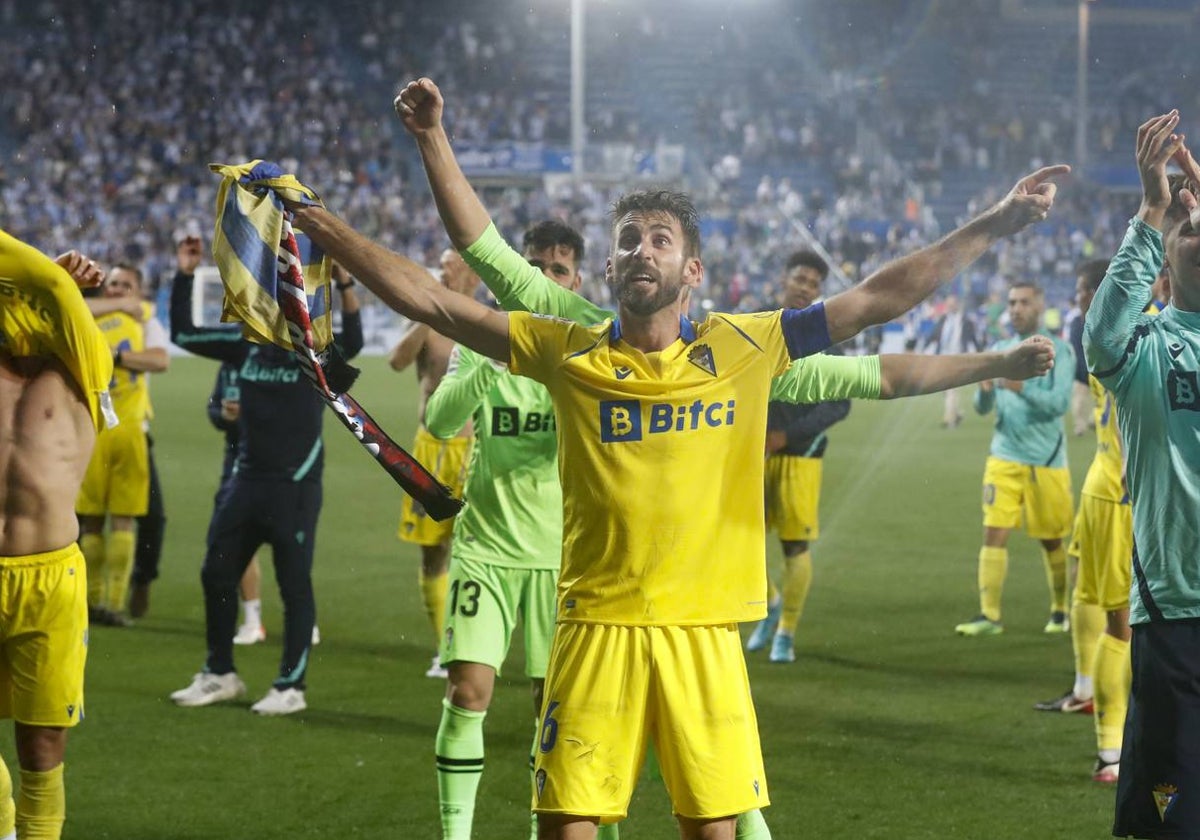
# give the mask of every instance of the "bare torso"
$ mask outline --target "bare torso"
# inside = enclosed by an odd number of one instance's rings
[[[454,341],[441,335],[433,330],[429,330],[422,348],[417,356],[416,361],[419,389],[418,417],[423,426],[425,422],[426,406],[428,399],[446,374],[450,355],[455,345]],[[458,437],[469,437],[472,433],[472,425],[469,421],[459,433]]]
[[[0,354],[0,556],[19,556],[55,550],[67,546],[77,538],[78,528],[74,505],[96,439],[88,407],[71,376],[57,359],[48,358],[12,358]]]

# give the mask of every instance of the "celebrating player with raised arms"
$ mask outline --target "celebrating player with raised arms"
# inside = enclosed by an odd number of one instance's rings
[[[810,354],[901,313],[950,278],[997,239],[1047,215],[1054,197],[1050,178],[1067,170],[1051,166],[1023,179],[999,204],[935,245],[889,265],[860,285],[811,308],[746,315],[714,314],[695,324],[684,315],[685,299],[703,280],[696,212],[686,196],[668,191],[631,192],[616,203],[606,279],[619,303],[619,317],[590,327],[522,312],[501,313],[445,289],[414,262],[368,241],[324,208],[292,206],[299,226],[393,308],[546,385],[555,403],[564,517],[563,564],[559,582],[558,626],[547,675],[535,787],[541,837],[591,837],[597,823],[623,818],[647,740],[653,740],[684,838],[731,835],[737,814],[766,805],[767,791],[737,624],[762,618],[765,612],[764,513],[762,495],[732,488],[761,485],[767,408],[773,378],[787,369],[791,359]],[[420,113],[435,88],[425,79],[412,116],[440,131],[440,113]],[[490,227],[485,212],[474,238]],[[464,232],[450,230],[457,245]]]
[[[1200,753],[1194,748],[1200,723],[1200,509],[1200,221],[1196,197],[1200,173],[1177,132],[1180,113],[1172,111],[1150,119],[1137,130],[1136,158],[1143,189],[1142,203],[1089,308],[1085,322],[1084,347],[1091,373],[1113,394],[1126,461],[1126,480],[1132,501],[1133,551],[1130,609],[1132,682],[1120,763],[1114,835],[1157,838],[1194,836],[1200,823],[1200,800],[1190,793],[1200,785]],[[1171,302],[1156,316],[1145,313],[1156,277],[1165,264],[1170,274]],[[1183,165],[1186,177],[1168,176],[1165,167],[1174,154]]]

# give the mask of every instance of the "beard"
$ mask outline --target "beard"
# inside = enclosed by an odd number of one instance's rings
[[[640,317],[648,317],[668,306],[678,302],[683,285],[681,276],[669,277],[660,276],[657,281],[644,288],[632,279],[618,280],[609,284],[615,298],[623,308],[633,315]]]

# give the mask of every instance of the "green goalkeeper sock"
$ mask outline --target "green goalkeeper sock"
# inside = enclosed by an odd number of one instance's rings
[[[436,764],[440,809],[444,840],[470,840],[476,796],[484,765],[483,723],[486,713],[467,710],[453,705],[446,699],[442,699],[443,711],[435,742]]]
[[[756,809],[737,816],[735,840],[771,840],[771,834],[760,809]]]

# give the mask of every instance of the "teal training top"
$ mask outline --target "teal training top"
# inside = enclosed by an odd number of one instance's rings
[[[452,353],[447,373],[427,402],[425,423],[429,433],[444,440],[456,436],[470,418],[474,420],[474,445],[463,494],[468,505],[459,513],[455,525],[453,547],[454,556],[506,567],[558,570],[562,545],[562,494],[557,467],[557,448],[554,415],[549,392],[537,382],[502,371],[488,359],[460,345]]]
[[[528,262],[506,242],[492,224],[477,240],[461,252],[465,261],[494,294],[502,308],[508,311],[525,311],[565,318],[586,325],[594,325],[615,317],[614,313],[597,306],[578,294],[556,284]],[[771,400],[795,403],[812,403],[844,399],[880,399],[881,372],[879,356],[847,357],[820,354],[794,360],[787,371],[772,380]]]
[[[995,408],[997,416],[990,451],[991,455],[1007,461],[1036,466],[1065,467],[1067,462],[1063,417],[1069,406],[1073,387],[1074,354],[1069,344],[1051,335],[1055,350],[1055,362],[1050,371],[1042,376],[1024,381],[1022,390],[1018,393],[996,385],[990,392],[978,388],[974,401],[975,411],[984,415]],[[1020,336],[998,341],[990,349],[1005,352],[1029,336]]]
[[[1126,457],[1126,478],[1133,504],[1135,554],[1133,564],[1130,622],[1136,624],[1157,620],[1200,617],[1200,354],[1200,314],[1166,306],[1157,317],[1143,313],[1151,297],[1151,288],[1164,259],[1161,233],[1135,217],[1091,305],[1085,322],[1084,349],[1090,371],[1113,393]]]

